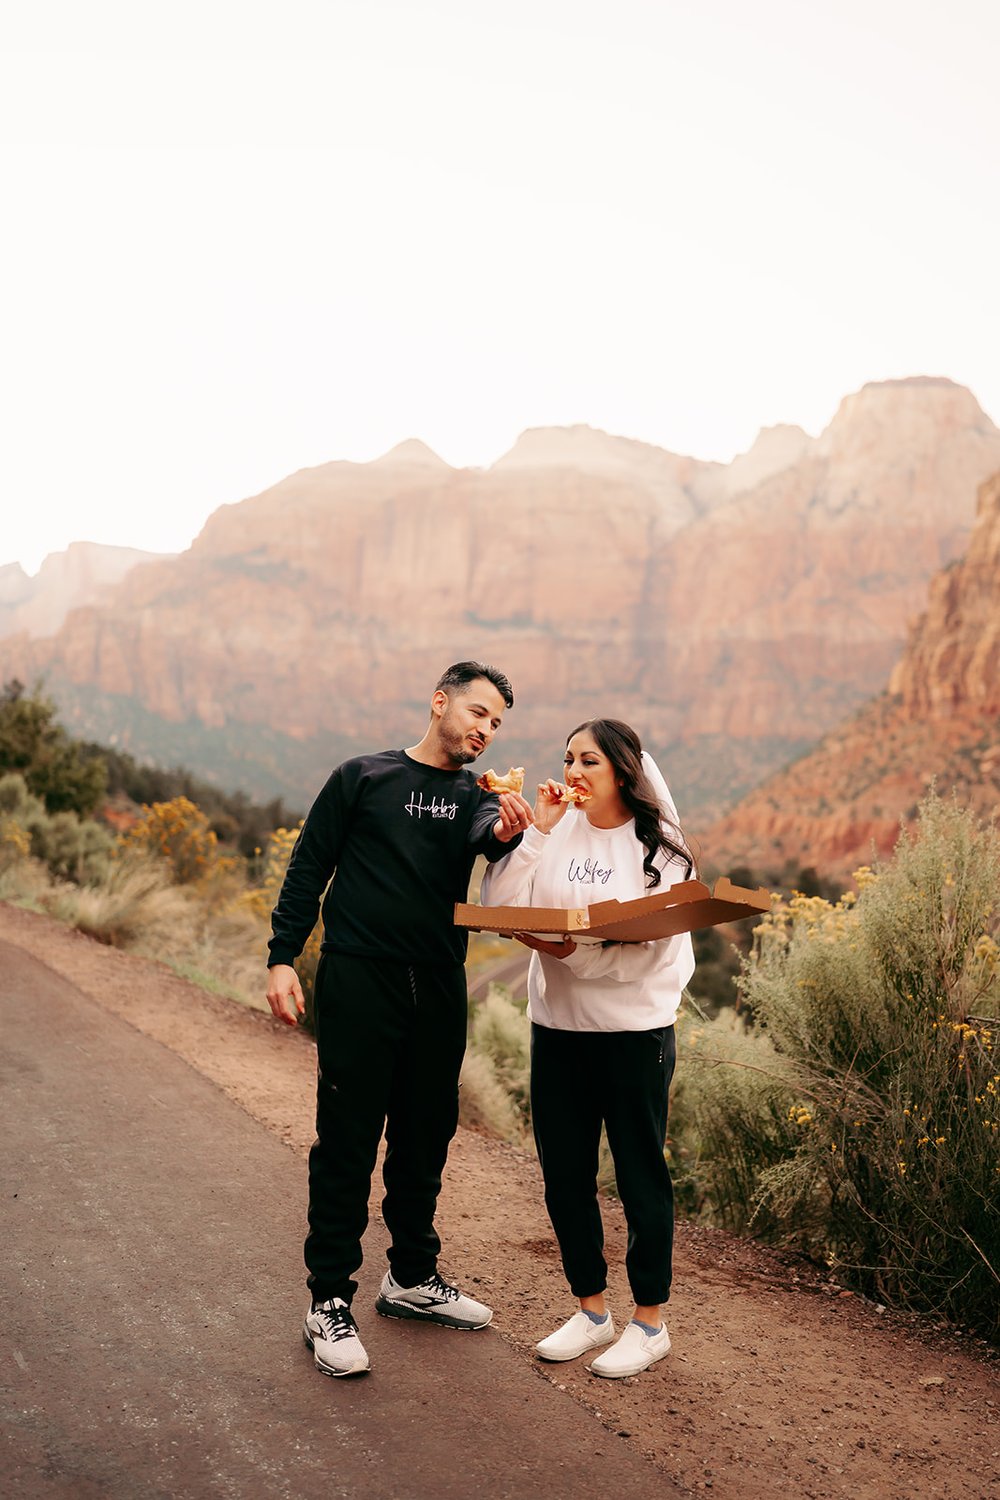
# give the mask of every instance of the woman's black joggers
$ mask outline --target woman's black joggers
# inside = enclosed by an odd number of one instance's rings
[[[673,1189],[664,1153],[670,1083],[676,1058],[675,1027],[633,1032],[564,1031],[532,1025],[531,1103],[534,1134],[545,1186],[545,1202],[560,1248],[564,1270],[574,1297],[597,1295],[606,1289],[607,1267],[603,1252],[604,1237],[596,1186],[601,1125],[605,1125],[628,1230],[626,1269],[635,1304],[650,1307],[668,1300],[672,1275]]]

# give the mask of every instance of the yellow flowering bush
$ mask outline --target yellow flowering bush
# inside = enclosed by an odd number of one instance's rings
[[[25,859],[31,854],[31,835],[14,817],[0,813],[0,869],[5,869],[9,865]]]
[[[193,884],[221,874],[235,862],[229,857],[221,854],[216,836],[205,813],[185,796],[178,796],[169,801],[144,806],[142,815],[135,824],[118,838],[115,851],[121,855],[137,853],[159,857],[166,861],[175,884]]]

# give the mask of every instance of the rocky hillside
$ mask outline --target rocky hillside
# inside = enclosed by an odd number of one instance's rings
[[[31,637],[49,636],[58,631],[69,612],[81,606],[102,603],[130,569],[142,562],[160,559],[162,555],[129,548],[76,541],[63,551],[48,554],[35,577],[29,576],[17,562],[0,566],[0,638],[22,632]]]
[[[1000,434],[967,390],[945,380],[915,379],[867,386],[847,400],[817,440],[790,426],[771,429],[730,465],[708,464],[587,428],[528,431],[490,470],[454,470],[416,441],[367,466],[335,462],[296,474],[259,496],[217,510],[187,554],[131,572],[107,604],[76,610],[48,641],[14,637],[0,643],[0,672],[43,673],[75,730],[245,785],[252,793],[306,800],[333,759],[354,748],[405,742],[418,732],[436,671],[461,655],[484,656],[510,672],[518,700],[496,755],[526,761],[533,776],[556,768],[561,738],[581,717],[600,711],[632,719],[666,762],[687,818],[703,824],[884,686],[935,570],[963,552],[972,525],[974,486],[1000,466]]]
[[[940,792],[952,792],[986,817],[1000,807],[1000,477],[999,473],[980,487],[976,523],[964,558],[940,571],[931,584],[928,608],[913,627],[904,656],[891,676],[889,691],[824,739],[815,751],[762,786],[705,835],[704,844],[714,862],[741,861],[761,870],[778,869],[788,861],[839,874],[892,849],[902,818],[908,818],[933,777]]]

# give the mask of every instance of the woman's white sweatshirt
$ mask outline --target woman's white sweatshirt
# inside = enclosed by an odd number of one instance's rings
[[[564,960],[533,951],[528,976],[529,1018],[539,1025],[562,1030],[599,1031],[645,1030],[674,1024],[683,988],[695,968],[690,935],[643,943],[581,944]],[[549,835],[531,826],[516,849],[489,867],[482,884],[482,904],[577,908],[613,898],[624,901],[648,894],[643,866],[645,848],[636,836],[634,820],[615,828],[594,828],[581,809],[569,808]],[[658,856],[662,890],[688,877],[685,863]]]

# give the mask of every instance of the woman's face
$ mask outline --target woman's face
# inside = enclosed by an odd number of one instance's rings
[[[592,799],[585,811],[597,814],[623,806],[615,770],[610,759],[600,750],[590,731],[581,730],[569,741],[564,758],[564,773],[566,785],[578,785],[591,793]]]

